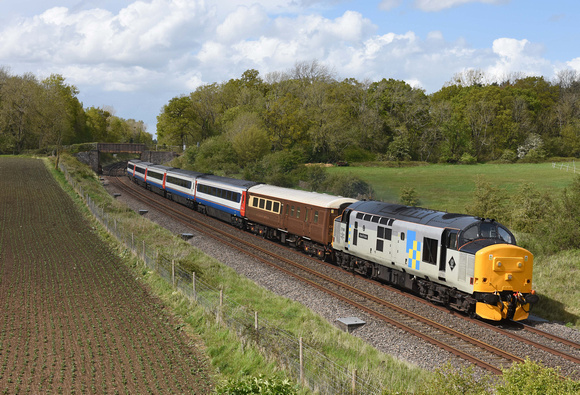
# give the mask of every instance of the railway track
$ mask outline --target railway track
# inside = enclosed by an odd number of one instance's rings
[[[215,239],[280,270],[289,275],[307,283],[387,323],[416,336],[449,352],[455,356],[494,373],[501,373],[501,367],[507,367],[514,362],[523,362],[521,358],[441,324],[394,305],[373,295],[357,289],[336,279],[304,266],[273,252],[272,249],[259,247],[252,243],[239,238],[234,234],[216,228],[208,224],[207,217],[165,200],[157,195],[144,193],[143,189],[125,180],[110,178],[117,187],[134,198],[163,212],[174,220],[195,228],[199,232]],[[532,328],[536,336],[547,338],[553,345],[547,345],[542,342],[532,340],[480,321],[474,321],[478,324],[507,336],[565,359],[580,366],[580,359],[573,354],[580,349],[580,345],[545,333]],[[560,349],[573,350],[571,354]],[[423,303],[431,304],[419,299]]]

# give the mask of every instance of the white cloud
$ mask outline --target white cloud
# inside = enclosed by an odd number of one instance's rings
[[[379,8],[385,11],[389,11],[392,9],[396,8],[401,5],[402,0],[382,0],[379,5]]]
[[[509,0],[415,0],[414,7],[426,12],[434,12],[441,11],[445,9],[456,7],[464,4],[473,3],[498,4],[509,2]]]
[[[571,68],[576,70],[576,71],[580,73],[580,57],[576,57],[578,58],[575,58],[570,61],[566,62],[566,65]]]
[[[204,8],[203,2],[179,0],[154,0],[148,3],[140,1],[132,3],[115,15],[106,10],[98,9],[75,12],[63,7],[51,8],[38,16],[22,20],[6,28],[1,31],[0,50],[0,59],[21,58],[25,57],[29,60],[52,62],[59,64],[105,62],[120,62],[144,65],[155,63],[162,52],[171,51],[184,42],[191,42],[191,37],[204,30],[207,12]]]
[[[493,41],[492,50],[496,57],[495,62],[486,69],[488,76],[496,81],[504,79],[513,73],[522,73],[525,75],[550,75],[552,71],[552,64],[541,56],[543,48],[539,45],[535,45],[526,39],[519,40],[510,38],[500,38]]]
[[[242,38],[246,38],[251,37],[257,34],[268,24],[269,20],[268,16],[264,9],[256,4],[250,7],[241,6],[227,16],[222,24],[219,25],[216,30],[219,41],[226,42],[238,41]]]

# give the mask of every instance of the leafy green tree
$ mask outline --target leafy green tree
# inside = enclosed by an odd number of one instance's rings
[[[4,150],[10,151],[17,154],[29,147],[37,146],[40,139],[41,131],[40,101],[42,97],[42,90],[39,83],[34,75],[30,74],[26,74],[21,77],[14,76],[10,76],[4,80],[2,87],[2,98],[0,102],[0,130],[4,137],[5,145]]]
[[[199,133],[198,126],[194,119],[193,107],[191,97],[187,96],[181,96],[170,99],[169,103],[163,106],[162,111],[157,118],[157,130],[158,142],[161,144],[186,146],[194,144],[201,141],[201,137]]]
[[[206,140],[196,151],[195,156],[195,161],[193,165],[187,166],[197,171],[214,174],[227,175],[237,174],[239,170],[237,163],[237,155],[232,143],[228,139],[223,136],[216,136]]]

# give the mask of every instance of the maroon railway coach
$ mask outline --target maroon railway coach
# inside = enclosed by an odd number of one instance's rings
[[[346,207],[357,200],[353,199],[268,185],[262,184],[249,188],[246,210],[249,230],[270,239],[277,240],[283,243],[302,248],[308,253],[318,256],[322,258],[331,251],[332,236],[334,219],[341,214]]]

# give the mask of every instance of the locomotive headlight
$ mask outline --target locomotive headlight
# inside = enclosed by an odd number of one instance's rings
[[[505,275],[505,280],[507,281],[511,281],[512,279],[512,275],[513,274],[509,273]]]
[[[522,262],[518,262],[517,265],[518,268],[522,268],[523,267],[523,263]]]

